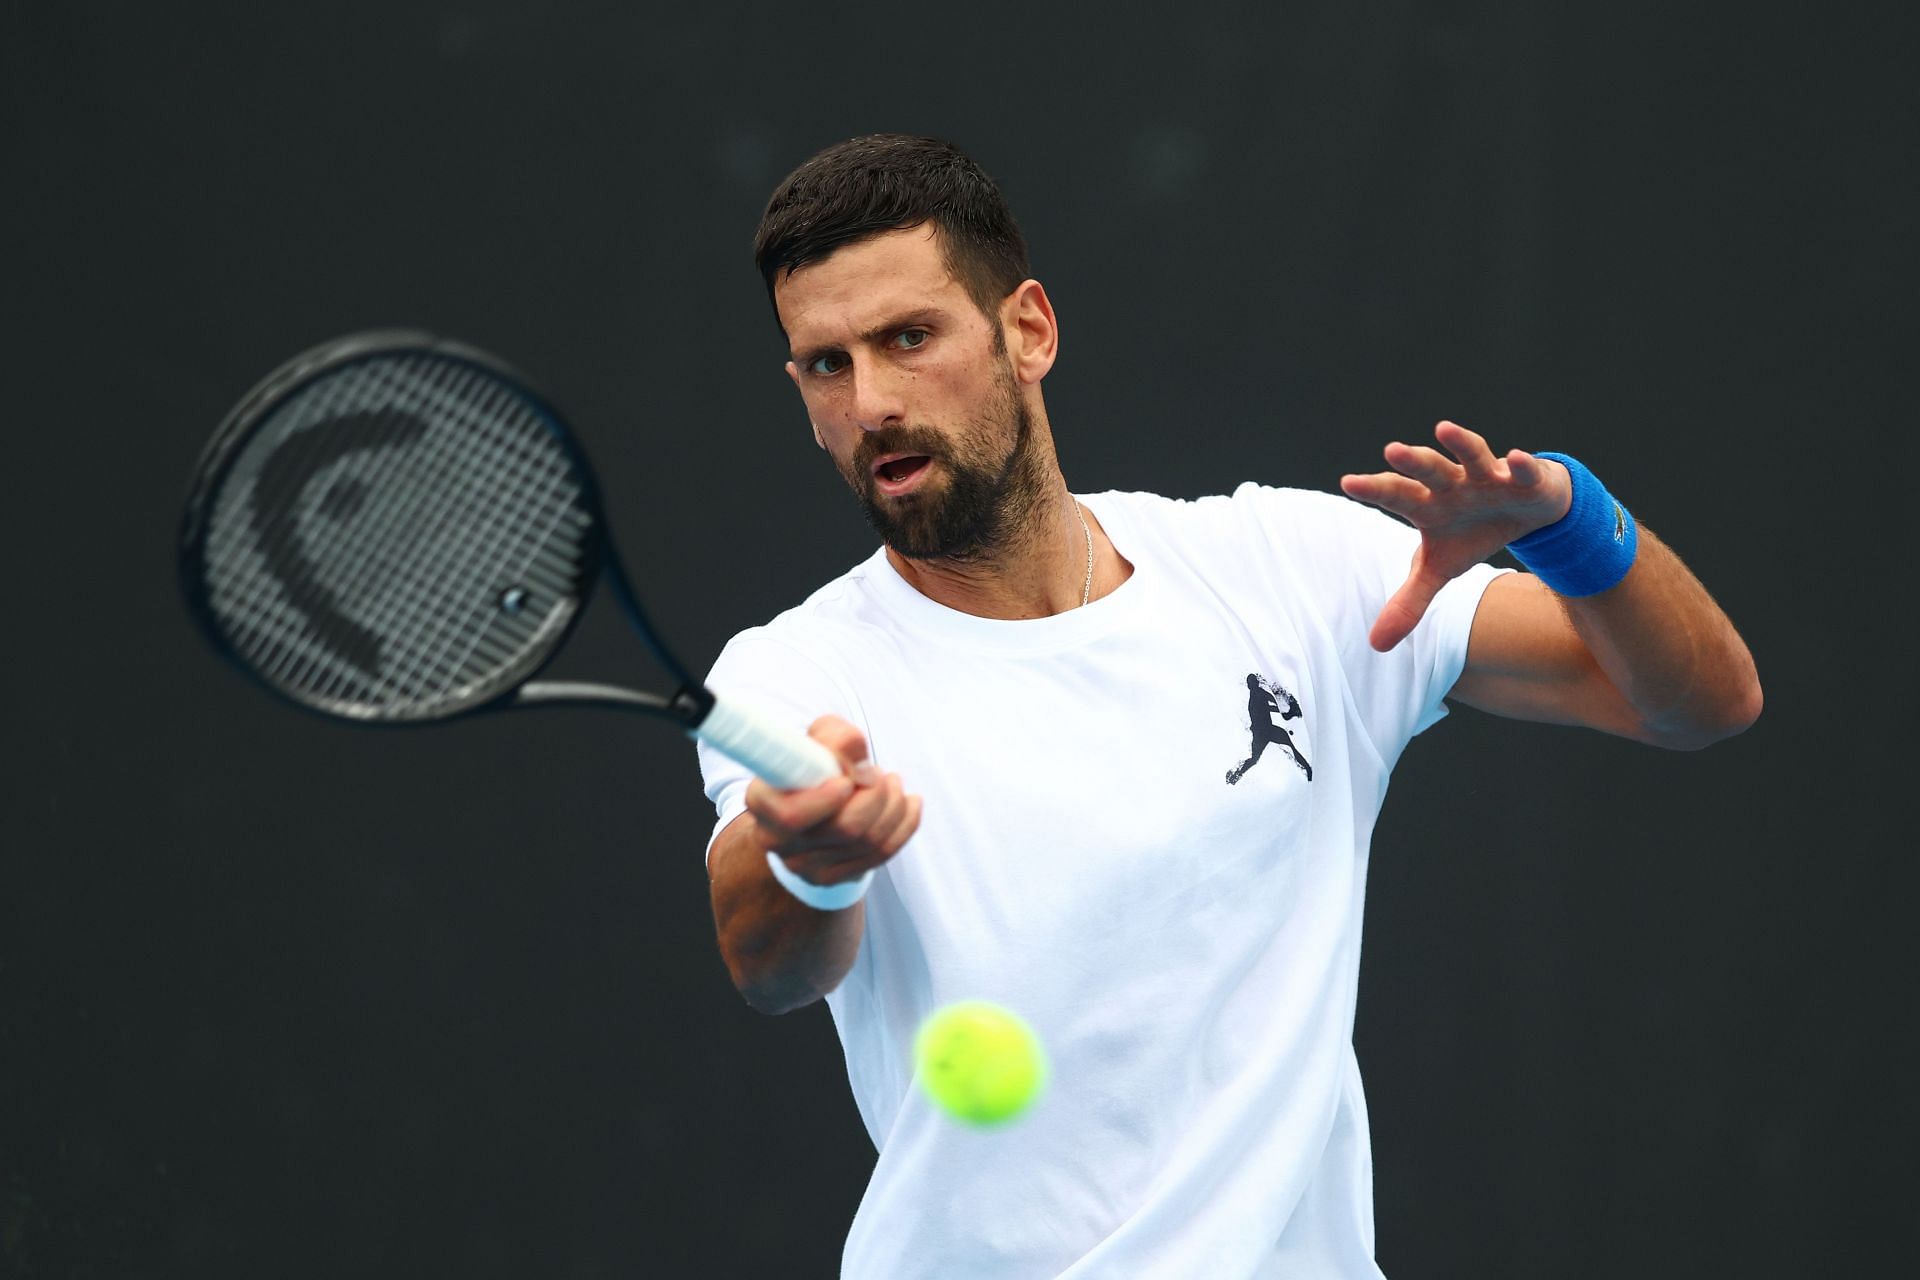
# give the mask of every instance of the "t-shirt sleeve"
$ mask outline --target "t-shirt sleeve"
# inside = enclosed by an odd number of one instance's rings
[[[739,633],[725,647],[706,678],[707,687],[803,732],[823,714],[839,715],[866,731],[854,702],[842,684],[821,665],[796,646],[775,636],[768,628],[758,627]],[[713,839],[745,809],[744,793],[753,775],[748,769],[704,743],[696,743],[706,796],[715,804],[717,819],[707,846],[710,854]]]
[[[1480,563],[1444,586],[1410,636],[1385,655],[1374,651],[1366,638],[1385,603],[1406,580],[1420,539],[1416,530],[1387,514],[1342,496],[1303,490],[1282,490],[1246,485],[1235,493],[1236,500],[1253,503],[1284,567],[1285,580],[1297,586],[1332,637],[1363,727],[1384,760],[1393,761],[1408,740],[1446,715],[1445,697],[1464,668],[1473,619],[1487,584],[1508,570]]]

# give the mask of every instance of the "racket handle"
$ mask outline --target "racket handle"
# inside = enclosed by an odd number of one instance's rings
[[[837,776],[842,772],[837,757],[822,744],[760,713],[716,696],[713,706],[698,726],[690,730],[690,735],[744,765],[772,786],[785,790],[809,787]]]

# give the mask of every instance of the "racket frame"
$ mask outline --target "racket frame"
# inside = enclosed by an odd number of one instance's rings
[[[276,697],[310,713],[380,727],[436,724],[485,711],[546,706],[586,706],[641,712],[674,720],[691,732],[707,719],[716,699],[662,641],[631,586],[611,539],[594,469],[563,415],[518,370],[485,351],[419,330],[385,329],[359,332],[305,350],[269,373],[226,415],[197,460],[179,534],[178,559],[180,583],[188,610],[215,650]],[[523,664],[510,667],[490,681],[486,691],[427,714],[383,717],[298,693],[269,679],[234,647],[212,607],[208,592],[205,555],[213,505],[245,446],[276,410],[314,381],[353,364],[383,357],[410,353],[466,365],[510,385],[529,404],[568,460],[580,489],[580,505],[589,518],[575,594],[564,621]],[[678,684],[673,694],[663,695],[606,684],[536,679],[573,633],[596,584],[603,581],[659,665]]]

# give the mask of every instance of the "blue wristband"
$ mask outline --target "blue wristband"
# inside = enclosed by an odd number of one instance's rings
[[[1572,504],[1563,518],[1509,544],[1508,550],[1554,592],[1573,599],[1597,594],[1617,584],[1629,571],[1637,554],[1637,526],[1632,517],[1588,469],[1571,456],[1543,451],[1534,457],[1559,462],[1567,468],[1572,482]]]

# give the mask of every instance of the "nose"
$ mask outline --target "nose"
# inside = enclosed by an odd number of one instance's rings
[[[852,397],[851,409],[855,424],[863,431],[876,431],[886,427],[904,424],[906,413],[904,391],[907,380],[899,371],[888,368],[886,362],[856,359],[850,369]]]

